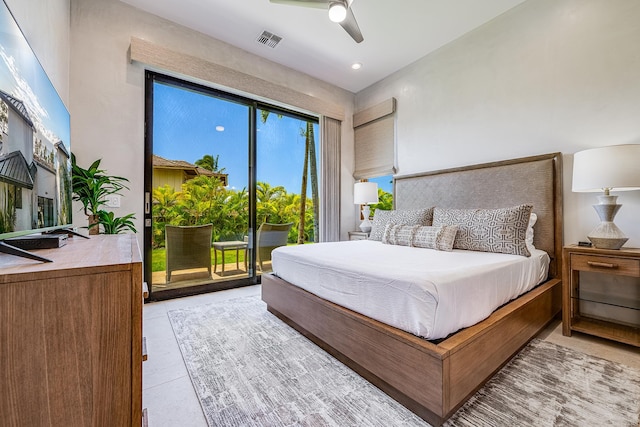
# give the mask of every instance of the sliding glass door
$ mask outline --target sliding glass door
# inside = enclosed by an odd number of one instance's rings
[[[260,274],[271,270],[271,252],[276,246],[317,241],[318,225],[317,119],[192,83],[154,73],[148,71],[146,92],[145,239],[145,278],[155,299],[216,290],[256,283]]]
[[[263,106],[258,110],[257,137],[257,208],[256,217],[258,228],[263,223],[291,224],[288,230],[288,244],[300,244],[318,242],[319,201],[318,186],[318,154],[316,136],[318,132],[318,122],[305,117],[291,114]]]

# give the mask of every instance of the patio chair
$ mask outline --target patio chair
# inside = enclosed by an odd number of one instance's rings
[[[206,268],[211,278],[211,253],[212,231],[212,224],[198,226],[173,226],[169,225],[165,226],[166,271],[166,282],[170,283],[172,271],[201,268]]]
[[[257,233],[256,256],[259,267],[261,271],[264,271],[263,262],[271,260],[271,252],[276,248],[287,244],[288,235],[293,223],[280,224],[264,223],[259,227]]]

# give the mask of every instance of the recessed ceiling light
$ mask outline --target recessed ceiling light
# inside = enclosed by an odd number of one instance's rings
[[[217,130],[215,131],[221,132],[225,130],[224,126],[218,125],[217,125],[215,129]]]
[[[358,62],[351,64],[351,68],[354,70],[357,70],[361,68],[362,66],[362,64]]]

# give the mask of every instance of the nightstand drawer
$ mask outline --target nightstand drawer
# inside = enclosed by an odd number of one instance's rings
[[[613,257],[573,254],[571,256],[571,269],[575,270],[605,273],[619,275],[640,276],[640,260],[636,259],[630,259],[614,257]]]
[[[354,231],[350,231],[348,232],[349,236],[349,240],[364,240],[368,239],[369,235],[369,233],[368,232]]]

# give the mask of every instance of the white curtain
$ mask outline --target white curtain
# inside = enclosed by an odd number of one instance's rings
[[[320,121],[321,129],[321,178],[322,182],[321,189],[320,230],[320,242],[338,241],[340,233],[340,168],[341,122],[337,120],[327,117],[322,117]]]

